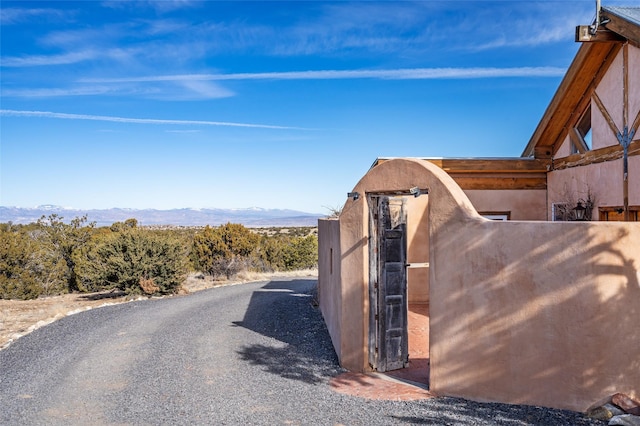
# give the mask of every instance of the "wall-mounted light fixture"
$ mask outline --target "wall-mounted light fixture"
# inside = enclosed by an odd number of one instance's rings
[[[359,192],[350,192],[347,194],[348,198],[350,198],[354,200],[354,201],[359,199],[360,197],[360,196]]]
[[[414,187],[410,188],[409,192],[415,197],[419,197],[421,195],[421,191],[419,187],[415,186],[417,187]]]
[[[587,209],[583,204],[582,200],[577,201],[577,205],[573,210],[575,214],[575,220],[578,221],[584,221],[585,219],[585,214]]]

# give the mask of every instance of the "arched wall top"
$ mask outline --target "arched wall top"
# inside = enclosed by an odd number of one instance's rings
[[[372,168],[364,175],[352,191],[361,194],[358,200],[348,199],[342,212],[347,214],[360,204],[364,207],[365,201],[365,194],[369,193],[399,191],[408,191],[411,187],[428,188],[430,197],[429,201],[430,207],[430,220],[449,220],[454,219],[461,220],[481,218],[466,195],[455,181],[443,170],[437,166],[425,160],[410,158],[400,158],[387,161]]]
[[[479,215],[464,192],[446,172],[437,166],[423,160],[410,158],[404,159],[400,158],[387,161],[369,170],[352,190],[361,194],[357,199],[348,199],[343,208],[339,217],[340,288],[342,300],[340,315],[342,327],[341,342],[341,366],[356,371],[366,371],[370,368],[368,364],[369,289],[369,208],[366,193],[383,193],[397,191],[408,192],[411,187],[418,187],[429,191],[427,207],[429,239],[435,242],[439,235],[446,236],[446,229],[458,229],[461,224],[486,220]],[[430,243],[430,262],[432,262],[434,245]]]

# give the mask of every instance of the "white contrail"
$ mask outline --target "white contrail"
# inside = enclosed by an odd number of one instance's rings
[[[195,125],[257,128],[295,130],[312,130],[296,127],[258,124],[193,120],[149,119],[151,118],[135,118],[106,116],[77,114],[61,113],[42,111],[34,111],[4,110],[0,110],[0,115],[5,116],[39,117],[46,118],[101,121],[125,123],[146,124],[152,124]]]
[[[492,78],[527,77],[559,77],[564,75],[566,70],[558,67],[515,67],[509,68],[477,67],[475,68],[424,68],[381,70],[325,70],[257,73],[209,74],[190,74],[135,77],[95,79],[85,79],[81,82],[95,82],[106,83],[131,82],[183,81],[230,80],[310,80],[365,79],[408,80],[433,79],[469,79]]]

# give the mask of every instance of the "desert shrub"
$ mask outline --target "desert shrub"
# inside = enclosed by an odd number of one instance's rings
[[[277,235],[275,236],[263,236],[258,253],[258,257],[261,261],[264,271],[276,271],[285,269],[284,254],[285,248],[289,239],[290,238]]]
[[[128,219],[124,222],[115,222],[110,226],[110,230],[114,232],[120,232],[129,229],[133,229],[137,228],[138,224],[138,223],[137,219],[133,218],[129,218],[131,219]]]
[[[193,237],[193,258],[197,269],[215,277],[223,276],[229,278],[241,271],[250,268],[252,254],[256,251],[260,238],[242,225],[228,223],[217,228],[207,227]]]
[[[38,283],[37,278],[33,271],[33,246],[27,234],[19,232],[14,232],[5,228],[0,231],[0,299],[33,299],[38,297],[42,292],[42,288]]]
[[[58,251],[46,241],[42,241],[42,232],[36,229],[12,226],[4,226],[0,232],[0,298],[25,299],[32,299],[42,295],[55,295],[67,292],[68,274],[68,266]]]
[[[287,271],[312,268],[317,267],[318,257],[318,244],[316,235],[312,234],[303,237],[299,236],[279,235],[262,238],[258,257],[273,270]]]
[[[187,271],[187,249],[181,241],[170,236],[124,226],[121,230],[102,235],[77,253],[75,257],[76,265],[76,273],[83,286],[91,290],[116,289],[122,290],[130,294],[169,294],[177,292],[185,279]]]
[[[75,272],[75,262],[74,252],[81,249],[84,245],[88,243],[92,236],[95,223],[87,223],[87,216],[80,217],[72,219],[68,224],[63,221],[63,217],[53,214],[47,217],[43,216],[37,221],[37,227],[33,233],[39,244],[40,250],[39,255],[43,257],[41,263],[46,263],[55,260],[57,268],[62,269],[57,263],[60,258],[66,266],[64,272],[66,283],[66,291],[72,292],[85,289],[81,287]]]
[[[47,244],[43,244],[38,241],[34,241],[33,261],[30,266],[33,273],[41,289],[41,295],[46,296],[57,295],[67,293],[69,289],[70,272],[68,264],[60,252],[54,249]]]
[[[227,224],[214,229],[219,233],[231,256],[248,257],[254,252],[258,245],[260,237],[247,228],[240,224],[227,223]]]
[[[305,237],[294,237],[283,254],[284,260],[285,270],[294,270],[314,268],[317,267],[318,259],[318,240],[316,235],[309,235]]]

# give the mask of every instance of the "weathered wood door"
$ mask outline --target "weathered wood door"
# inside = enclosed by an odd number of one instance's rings
[[[407,296],[406,249],[406,211],[403,197],[394,197],[380,196],[370,198],[371,214],[370,277],[370,362],[373,368],[381,372],[404,368],[408,361]]]

